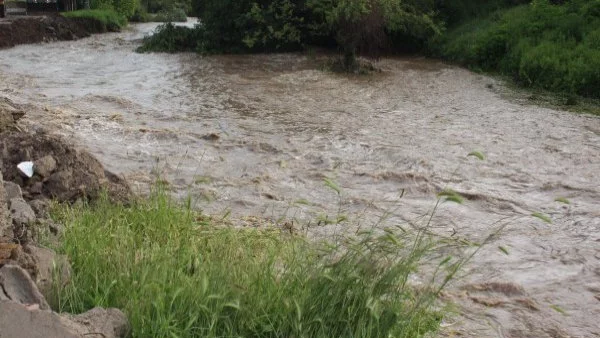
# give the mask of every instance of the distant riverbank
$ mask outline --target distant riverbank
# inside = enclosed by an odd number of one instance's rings
[[[65,41],[75,40],[99,33],[118,30],[118,27],[107,26],[104,22],[96,18],[78,17],[64,17],[60,15],[52,15],[50,16],[16,17],[14,18],[0,19],[0,48],[9,48],[16,45],[56,41]]]

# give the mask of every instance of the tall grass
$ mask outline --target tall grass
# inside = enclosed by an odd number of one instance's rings
[[[82,10],[67,12],[62,13],[63,16],[71,18],[84,18],[93,19],[97,21],[102,25],[103,25],[104,31],[109,31],[113,32],[120,31],[121,28],[127,25],[127,19],[123,16],[119,14],[115,11],[110,9],[95,9],[91,10]]]
[[[364,233],[345,239],[341,245],[311,242],[276,230],[242,229],[216,225],[190,208],[190,204],[179,205],[158,188],[149,199],[136,201],[129,206],[114,205],[105,198],[92,205],[60,206],[53,215],[65,225],[64,239],[59,250],[71,258],[74,279],[64,288],[58,288],[54,306],[58,311],[81,312],[96,306],[123,308],[131,321],[133,337],[419,337],[437,330],[443,313],[436,300],[438,294],[462,262],[454,259],[432,258],[432,253],[437,243],[423,231],[411,233],[399,229]],[[426,281],[418,285],[410,280],[425,265],[430,267]]]

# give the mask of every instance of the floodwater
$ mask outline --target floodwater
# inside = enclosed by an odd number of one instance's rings
[[[538,107],[504,96],[507,91],[499,81],[436,61],[420,58],[383,59],[377,63],[382,73],[360,77],[336,75],[318,70],[321,57],[299,54],[206,57],[190,54],[135,54],[140,38],[153,30],[155,24],[140,24],[121,33],[98,35],[78,41],[22,46],[0,51],[0,94],[29,107],[26,123],[35,128],[37,124],[74,140],[100,158],[107,168],[128,178],[135,189],[142,191],[159,175],[180,195],[189,194],[197,207],[212,215],[226,215],[244,224],[255,225],[260,218],[300,228],[309,226],[310,236],[325,236],[378,223],[412,226],[435,207],[436,193],[448,187],[465,195],[465,204],[445,203],[436,211],[431,227],[439,234],[481,242],[502,225],[506,228],[475,256],[460,279],[453,283],[445,296],[465,308],[445,321],[442,335],[476,337],[600,337],[600,118]],[[552,218],[552,225],[530,215],[538,211]],[[326,224],[342,215],[350,220],[334,226]],[[323,183],[327,179],[337,183],[340,194]],[[474,150],[486,155],[485,161],[467,155]],[[570,204],[555,201],[566,197]]]

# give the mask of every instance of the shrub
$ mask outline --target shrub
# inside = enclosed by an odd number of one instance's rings
[[[162,10],[155,14],[149,15],[149,20],[156,22],[187,22],[187,17],[186,12],[182,8],[174,7],[168,10]]]
[[[198,44],[202,39],[198,37],[198,34],[202,34],[203,30],[200,28],[193,29],[186,27],[176,26],[171,23],[167,23],[158,27],[153,34],[144,38],[143,43],[137,50],[139,52],[147,52],[149,51],[175,53],[174,52],[186,51],[193,52],[199,49]]]
[[[297,50],[307,45],[316,44],[330,44],[334,41],[351,56],[357,53],[375,55],[384,49],[390,47],[388,42],[415,41],[425,41],[432,35],[438,33],[440,27],[433,18],[433,4],[427,1],[373,0],[204,0],[194,6],[200,11],[203,32],[196,35],[204,40],[197,44],[205,52],[224,52],[228,53],[284,51]]]

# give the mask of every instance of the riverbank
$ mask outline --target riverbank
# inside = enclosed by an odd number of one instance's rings
[[[68,41],[88,37],[92,34],[104,33],[110,31],[115,31],[119,28],[112,25],[108,25],[100,19],[91,17],[65,17],[61,15],[42,16],[17,17],[0,19],[0,48],[8,48],[16,45],[56,41]]]
[[[597,331],[597,243],[600,226],[596,202],[600,197],[600,187],[595,177],[600,168],[600,121],[597,117],[574,114],[512,99],[502,81],[427,58],[383,58],[376,64],[384,72],[365,77],[344,76],[318,70],[322,55],[290,54],[217,56],[200,57],[194,54],[137,54],[138,40],[157,26],[142,23],[120,33],[97,35],[85,39],[40,45],[26,45],[0,51],[0,93],[29,108],[21,123],[27,127],[43,121],[45,127],[86,148],[110,170],[127,178],[137,192],[152,183],[158,173],[174,194],[191,197],[192,208],[236,224],[254,225],[257,219],[269,219],[272,225],[308,232],[311,239],[329,238],[367,228],[400,225],[408,229],[420,226],[424,215],[435,205],[437,192],[449,186],[465,196],[464,204],[443,203],[434,221],[436,233],[468,242],[479,242],[499,225],[508,222],[509,226],[476,256],[443,296],[460,305],[462,315],[444,321],[444,333],[475,337],[494,337],[498,332],[518,337],[595,336]],[[47,68],[31,68],[42,54],[56,61]],[[553,220],[551,225],[529,215],[539,211]],[[484,161],[464,156],[476,149],[486,155]],[[341,195],[324,185],[325,178],[336,183]]]
[[[131,335],[145,337],[208,337],[241,336],[274,337],[306,336],[414,337],[437,332],[445,311],[438,295],[466,260],[459,258],[443,258],[436,254],[439,246],[448,247],[424,231],[409,232],[399,229],[340,236],[335,240],[308,241],[291,227],[262,226],[246,228],[209,217],[172,198],[159,181],[149,197],[133,196],[126,183],[117,176],[105,170],[93,156],[37,125],[19,125],[26,112],[8,99],[0,99],[0,249],[0,322],[3,336],[37,338],[93,337],[120,338]],[[418,271],[422,282],[409,282]],[[29,161],[33,164],[29,170],[21,166]]]
[[[51,135],[41,130],[27,131],[17,123],[26,113],[22,108],[4,97],[0,97],[0,323],[2,337],[61,338],[75,338],[100,336],[106,338],[123,338],[129,334],[129,322],[119,309],[90,308],[75,314],[56,313],[52,311],[52,302],[56,291],[68,284],[73,276],[69,257],[59,254],[54,250],[64,234],[64,227],[49,216],[53,203],[93,199],[106,189],[113,200],[128,200],[130,195],[129,187],[115,175],[105,171],[100,163],[87,152],[77,148],[59,137]]]

